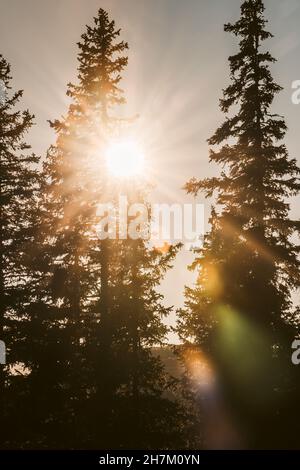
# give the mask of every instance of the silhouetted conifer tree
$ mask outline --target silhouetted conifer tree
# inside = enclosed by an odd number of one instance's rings
[[[26,376],[28,364],[23,350],[29,341],[31,316],[30,307],[35,290],[36,276],[32,266],[32,257],[34,252],[33,243],[36,234],[35,230],[37,217],[37,197],[39,186],[39,178],[37,170],[38,157],[30,152],[30,146],[25,142],[25,137],[33,125],[33,117],[28,110],[24,111],[18,110],[23,91],[12,92],[10,65],[0,54],[0,80],[3,86],[0,104],[0,339],[5,342],[7,352],[6,365],[0,365],[0,379],[2,446],[6,447],[18,439],[19,427],[21,421],[18,413],[20,404],[15,398],[26,389],[24,376]]]
[[[226,114],[226,120],[209,140],[209,145],[220,146],[210,152],[210,160],[219,164],[224,168],[220,176],[201,180],[192,179],[186,186],[188,192],[196,195],[203,191],[209,198],[216,192],[216,202],[220,209],[212,211],[210,231],[206,235],[203,248],[197,251],[193,268],[199,271],[196,287],[186,290],[186,307],[181,312],[179,330],[185,338],[192,338],[213,360],[229,408],[241,429],[241,445],[260,446],[293,446],[297,440],[295,411],[296,381],[291,368],[291,345],[295,330],[291,327],[292,291],[299,287],[299,248],[292,237],[299,228],[299,223],[290,219],[288,197],[299,194],[299,170],[295,159],[289,159],[286,147],[281,141],[287,131],[284,119],[270,111],[274,98],[281,88],[273,79],[269,67],[275,60],[268,51],[262,49],[262,43],[273,36],[266,29],[263,1],[259,0],[246,0],[241,7],[241,17],[236,23],[225,25],[225,30],[239,38],[239,51],[229,58],[231,83],[224,91],[220,104],[221,111]]]
[[[40,447],[108,448],[145,447],[180,447],[186,444],[185,414],[175,395],[175,382],[166,375],[159,359],[152,354],[152,347],[163,343],[167,330],[161,320],[170,310],[162,305],[162,297],[156,292],[156,288],[175,255],[176,247],[163,255],[149,248],[143,240],[99,240],[96,229],[98,221],[97,204],[115,203],[122,188],[106,171],[105,150],[109,142],[118,132],[121,121],[113,116],[113,108],[125,102],[119,84],[127,59],[123,54],[129,46],[118,39],[120,32],[104,10],[100,9],[92,27],[88,26],[80,44],[78,85],[69,85],[68,94],[72,101],[66,118],[50,123],[57,134],[57,141],[49,150],[44,166],[42,195],[40,203],[40,225],[36,265],[41,274],[43,288],[35,306],[40,312],[36,327],[35,355],[29,380],[32,388],[32,410],[35,402],[36,409],[31,434],[34,444]],[[133,179],[125,192],[133,202],[145,201],[141,182]]]

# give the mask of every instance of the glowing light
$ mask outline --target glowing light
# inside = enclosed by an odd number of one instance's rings
[[[215,384],[216,377],[214,369],[211,363],[203,352],[199,348],[195,347],[186,347],[183,353],[183,357],[189,376],[194,383],[198,389],[207,390],[212,390]]]
[[[130,141],[121,141],[117,142],[114,142],[110,144],[106,152],[106,160],[108,169],[111,174],[117,177],[127,178],[139,175],[143,172],[144,166],[144,157],[139,147],[136,142]]]

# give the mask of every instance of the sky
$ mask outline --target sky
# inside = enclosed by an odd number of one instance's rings
[[[28,138],[35,153],[44,156],[49,145],[55,142],[55,137],[47,122],[66,114],[69,101],[65,94],[67,83],[76,81],[78,42],[86,24],[92,24],[92,19],[100,8],[107,10],[117,27],[122,29],[121,37],[129,43],[129,62],[122,84],[127,101],[121,112],[124,117],[138,116],[137,124],[146,157],[153,170],[155,188],[151,196],[155,202],[170,203],[185,203],[194,201],[192,197],[185,194],[181,187],[193,176],[200,178],[218,174],[218,168],[209,162],[207,140],[224,119],[217,105],[223,89],[229,82],[227,57],[237,50],[236,39],[223,31],[223,24],[238,19],[241,0],[40,0],[0,0],[0,52],[12,65],[13,87],[24,90],[23,106],[35,114],[35,124]],[[291,156],[300,160],[298,140],[300,125],[300,106],[292,103],[292,82],[300,79],[300,0],[265,0],[266,15],[269,20],[269,30],[276,36],[265,44],[279,61],[273,67],[273,75],[284,89],[274,102],[273,110],[285,116],[288,127],[286,142]],[[187,271],[187,266],[193,259],[193,253],[183,250],[177,257],[174,267],[167,275],[161,287],[166,303],[174,306],[174,312],[167,321],[173,326],[176,318],[175,310],[183,305],[184,286],[194,283],[195,275]],[[205,204],[205,219],[208,220],[211,203],[200,196],[196,202]],[[300,216],[299,201],[292,200],[292,213],[295,218]],[[169,340],[174,343],[177,337],[171,333]]]

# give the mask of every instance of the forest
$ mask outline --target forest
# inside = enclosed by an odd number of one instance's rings
[[[32,112],[23,105],[23,91],[15,87],[10,58],[0,54],[0,332],[1,348],[0,383],[1,449],[171,449],[297,449],[300,445],[300,371],[292,357],[296,345],[300,346],[299,265],[299,240],[300,220],[291,215],[290,200],[300,197],[299,156],[290,156],[285,141],[287,126],[284,116],[277,114],[273,101],[284,91],[273,75],[273,37],[262,0],[241,0],[234,22],[226,23],[224,29],[234,44],[224,74],[224,89],[216,91],[216,100],[210,103],[211,111],[218,115],[219,126],[207,138],[207,163],[217,169],[217,174],[199,172],[179,187],[196,202],[201,195],[210,205],[208,228],[190,249],[193,260],[187,268],[195,275],[195,282],[184,287],[182,308],[169,305],[160,287],[184,248],[182,240],[151,242],[149,234],[153,216],[151,202],[152,183],[147,177],[147,153],[130,134],[137,117],[125,117],[123,112],[131,98],[122,85],[124,74],[130,80],[129,42],[123,38],[123,29],[106,10],[99,8],[87,26],[78,31],[77,64],[72,81],[62,91],[69,103],[63,115],[48,121],[54,140],[45,154],[41,156],[30,143],[30,131],[36,123]],[[176,324],[170,325],[167,318],[175,314]],[[125,202],[121,213],[120,199]]]

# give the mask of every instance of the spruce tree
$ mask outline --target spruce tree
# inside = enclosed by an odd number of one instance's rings
[[[111,203],[115,206],[122,191],[134,202],[144,202],[146,197],[142,188],[143,183],[133,179],[128,186],[116,182],[106,171],[105,150],[110,140],[118,135],[121,123],[114,109],[125,101],[119,86],[122,71],[127,64],[125,52],[128,47],[124,41],[119,41],[120,32],[104,10],[100,9],[92,27],[88,26],[79,45],[78,85],[69,85],[67,92],[72,101],[66,117],[51,123],[57,135],[57,143],[50,148],[44,165],[36,268],[41,274],[43,288],[33,308],[40,312],[36,318],[35,355],[32,360],[30,380],[32,402],[30,409],[35,408],[31,439],[37,447],[68,448],[104,448],[151,447],[184,445],[184,424],[178,432],[178,418],[185,416],[173,393],[171,401],[166,395],[174,388],[174,383],[165,373],[159,359],[153,356],[151,347],[163,343],[167,330],[161,320],[170,310],[162,305],[162,297],[155,290],[175,255],[176,248],[162,256],[141,240],[100,240],[97,236],[97,208],[99,204]]]
[[[198,279],[195,287],[186,290],[186,307],[180,313],[179,330],[184,338],[192,338],[212,358],[230,409],[244,432],[244,445],[257,446],[284,446],[295,432],[295,421],[292,405],[297,389],[296,380],[291,369],[290,348],[295,331],[290,320],[293,307],[291,296],[293,290],[299,287],[299,248],[292,237],[299,228],[299,222],[290,219],[288,197],[299,194],[299,170],[295,159],[290,159],[285,145],[281,142],[287,130],[283,117],[273,113],[270,106],[281,89],[271,76],[270,65],[276,61],[262,46],[264,41],[273,36],[266,29],[263,1],[259,0],[247,0],[242,3],[240,19],[236,23],[225,25],[225,31],[232,33],[239,39],[239,51],[229,58],[231,83],[224,91],[219,106],[227,118],[209,140],[209,144],[217,147],[210,152],[210,160],[223,166],[221,176],[201,180],[193,179],[185,185],[188,192],[195,195],[203,191],[208,198],[215,194],[219,210],[213,209],[211,217],[211,228],[205,238],[203,248],[197,251],[193,266],[198,272]]]
[[[32,266],[33,244],[35,233],[37,198],[37,193],[39,186],[39,180],[37,169],[38,157],[30,152],[30,146],[25,142],[25,137],[33,125],[33,117],[28,110],[24,111],[19,111],[19,104],[24,91],[12,91],[10,71],[10,65],[0,54],[0,80],[4,87],[5,92],[0,103],[0,339],[5,342],[7,352],[6,365],[0,365],[1,425],[3,433],[2,445],[7,448],[16,438],[19,430],[15,428],[19,421],[16,396],[21,389],[25,388],[26,364],[23,353],[24,345],[28,340],[30,317],[30,306],[35,288],[35,274]]]
[[[120,55],[128,46],[123,42],[116,42],[119,32],[106,13],[100,9],[92,27],[88,27],[79,44],[79,81],[77,85],[69,84],[67,93],[72,101],[66,117],[49,123],[57,135],[56,143],[50,147],[43,168],[36,249],[35,267],[40,276],[40,287],[31,306],[33,331],[29,373],[28,413],[27,440],[29,446],[48,447],[78,447],[83,444],[82,439],[89,439],[88,432],[80,418],[84,416],[86,400],[94,385],[88,382],[92,373],[85,354],[87,329],[97,328],[97,344],[92,347],[93,353],[98,356],[100,311],[95,307],[104,283],[99,278],[104,278],[105,267],[101,269],[102,252],[105,248],[95,238],[96,205],[101,202],[105,184],[104,169],[104,159],[101,153],[110,132],[108,113],[111,107],[123,100],[117,86],[120,72],[127,62],[127,58]]]

